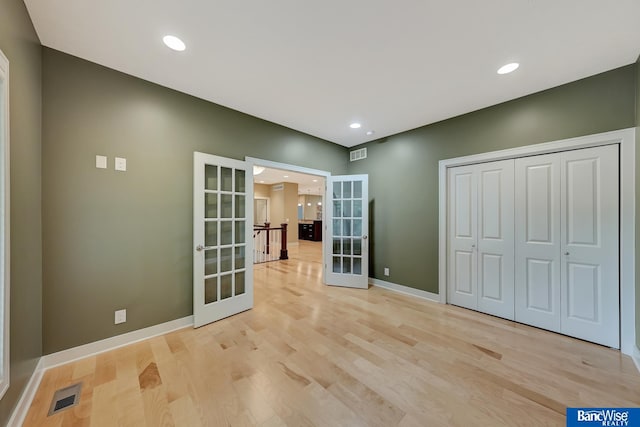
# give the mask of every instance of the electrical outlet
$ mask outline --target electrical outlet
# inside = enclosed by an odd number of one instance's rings
[[[127,163],[126,158],[115,157],[115,170],[118,171],[126,171],[127,169]]]
[[[125,323],[126,321],[126,309],[121,309],[123,310],[119,310],[115,311],[115,324]]]
[[[389,276],[390,274],[389,268],[387,267],[385,267],[384,270],[384,274],[385,276]]]

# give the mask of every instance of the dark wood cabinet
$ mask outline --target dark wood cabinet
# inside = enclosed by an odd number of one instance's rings
[[[322,221],[313,221],[313,223],[299,223],[299,239],[304,240],[318,241],[322,241]]]

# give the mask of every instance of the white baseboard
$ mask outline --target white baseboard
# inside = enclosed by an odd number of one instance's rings
[[[369,283],[374,286],[376,286],[393,291],[404,294],[424,299],[435,302],[440,302],[440,295],[426,291],[413,288],[373,278],[369,278]]]
[[[7,424],[8,427],[17,427],[22,426],[43,376],[44,371],[43,366],[43,358],[41,357],[31,377],[22,393],[20,398]]]
[[[640,372],[640,350],[637,348],[639,347],[634,346],[633,353],[630,355],[633,360],[638,371]]]
[[[45,370],[54,367],[65,364],[84,358],[108,351],[131,344],[193,325],[193,316],[188,316],[183,318],[141,329],[69,349],[43,356],[43,366]]]

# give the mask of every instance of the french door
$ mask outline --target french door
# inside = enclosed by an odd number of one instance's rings
[[[347,176],[331,176],[327,178],[327,190],[325,200],[329,205],[325,215],[327,226],[327,237],[325,241],[325,264],[326,268],[325,283],[329,285],[368,289],[368,175],[349,175]]]
[[[193,280],[194,326],[198,327],[249,309],[253,307],[253,273],[251,257],[247,258],[252,252],[251,230],[253,203],[253,176],[246,162],[202,153],[194,152],[194,249]]]

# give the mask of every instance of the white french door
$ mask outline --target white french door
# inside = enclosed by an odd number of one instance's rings
[[[327,237],[325,241],[325,263],[326,269],[325,280],[326,284],[331,285],[367,289],[368,283],[368,175],[351,175],[347,176],[331,176],[327,178],[327,188],[325,201],[329,203],[325,216],[327,224]]]
[[[249,309],[253,307],[253,272],[251,259],[247,260],[247,254],[253,254],[251,234],[253,218],[253,176],[246,162],[202,153],[194,152],[194,268],[193,272],[194,308],[194,326],[198,327]]]
[[[453,304],[510,319],[514,318],[513,268],[514,264],[513,253],[514,236],[513,231],[513,199],[514,195],[513,180],[513,159],[452,168],[448,172],[449,200],[449,252],[448,267],[449,290],[448,299]]]

